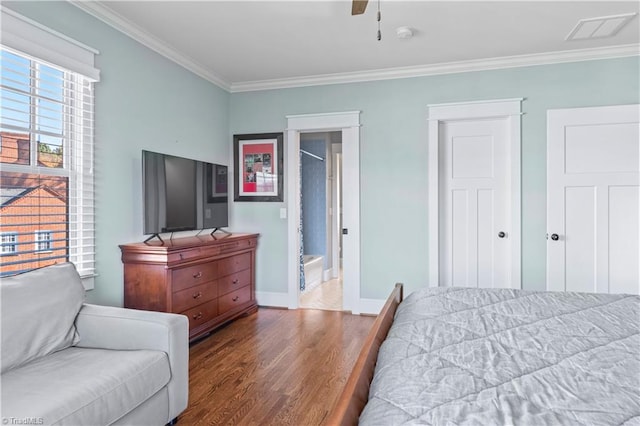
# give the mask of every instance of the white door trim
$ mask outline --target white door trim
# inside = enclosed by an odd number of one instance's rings
[[[340,207],[342,170],[341,164],[342,160],[342,144],[332,143],[331,146],[332,168],[332,182],[331,205],[332,210],[331,221],[332,247],[331,251],[332,259],[331,263],[332,267],[331,279],[338,278],[340,275],[341,264],[340,263],[341,256],[340,255],[341,223],[340,219],[341,213],[341,205]]]
[[[439,285],[439,157],[438,147],[440,138],[440,123],[447,121],[464,120],[488,118],[506,118],[509,128],[510,186],[509,190],[511,207],[510,217],[511,269],[509,276],[510,288],[521,288],[521,114],[521,104],[524,98],[509,99],[439,104],[428,105],[428,220],[429,242],[429,287],[435,287]]]
[[[355,196],[343,198],[343,228],[347,228],[349,233],[343,237],[343,256],[349,264],[344,268],[343,309],[356,314],[360,313],[360,184],[359,157],[360,133],[360,110],[347,112],[293,115],[287,116],[286,142],[287,164],[287,182],[288,236],[287,259],[288,301],[288,309],[297,309],[299,292],[299,253],[300,249],[299,238],[300,198],[294,195],[299,193],[299,166],[300,132],[342,131],[343,171],[343,182],[349,182],[349,187],[355,191]]]

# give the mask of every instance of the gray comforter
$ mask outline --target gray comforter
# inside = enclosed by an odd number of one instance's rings
[[[360,418],[360,425],[460,425],[640,425],[640,296],[451,288],[433,288],[411,293],[399,307],[389,335],[381,347],[368,402]]]

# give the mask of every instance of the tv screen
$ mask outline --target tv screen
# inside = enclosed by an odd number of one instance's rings
[[[228,189],[227,166],[142,150],[144,234],[152,234],[201,229],[214,229],[228,226]]]

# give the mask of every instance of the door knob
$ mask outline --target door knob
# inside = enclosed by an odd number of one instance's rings
[[[501,230],[498,234],[499,239],[500,238],[504,238],[506,237],[506,233],[502,231]]]
[[[554,241],[558,241],[559,239],[559,235],[554,233],[552,234],[551,235],[551,239]]]

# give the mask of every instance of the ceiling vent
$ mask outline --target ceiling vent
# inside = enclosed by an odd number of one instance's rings
[[[636,13],[625,14],[585,19],[580,20],[566,38],[567,41],[574,40],[584,40],[604,38],[614,36],[629,22],[638,14]]]

